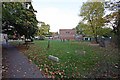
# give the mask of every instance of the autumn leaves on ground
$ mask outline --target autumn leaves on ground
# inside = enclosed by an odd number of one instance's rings
[[[40,70],[46,77],[51,78],[88,78],[96,78],[94,77],[101,78],[117,78],[118,76],[118,61],[119,55],[118,57],[118,52],[117,50],[110,47],[104,48],[95,45],[91,46],[89,42],[84,42],[68,41],[64,42],[58,41],[50,41],[50,47],[51,48],[47,49],[47,42],[46,40],[44,41],[34,41],[34,44],[31,44],[28,49],[27,48],[26,50],[24,45],[18,45],[17,48],[25,54],[29,59],[31,61],[37,65]],[[48,59],[48,56],[51,55],[58,57],[61,60],[58,62],[56,62]]]

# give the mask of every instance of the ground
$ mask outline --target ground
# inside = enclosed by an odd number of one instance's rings
[[[40,71],[38,67],[30,61],[28,61],[30,60],[15,48],[15,47],[8,44],[3,44],[2,47],[2,72],[3,70],[2,74],[2,78],[44,78]]]
[[[22,45],[18,45],[17,48],[22,52],[32,61],[37,65],[45,76],[45,77],[60,78],[85,78],[83,77],[90,78],[117,78],[120,76],[119,73],[118,65],[119,61],[119,58],[117,49],[113,49],[112,47],[103,48],[98,46],[99,45],[91,45],[90,42],[84,42],[68,41],[64,42],[58,41],[50,41],[50,46],[49,50],[47,47],[48,41],[46,40],[42,41],[38,40],[39,41],[34,41],[34,44],[31,44],[29,48],[27,49],[24,48],[26,47]],[[56,62],[48,59],[48,56],[51,55],[58,57],[61,60],[58,62]],[[16,45],[15,43],[14,45]]]

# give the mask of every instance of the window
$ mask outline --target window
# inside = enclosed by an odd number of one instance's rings
[[[69,34],[71,32],[65,32]]]

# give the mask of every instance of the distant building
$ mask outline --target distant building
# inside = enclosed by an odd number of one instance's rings
[[[84,40],[83,39],[83,35],[81,34],[77,35],[79,34],[76,34],[75,39],[75,40],[80,41]]]
[[[59,40],[59,36],[58,32],[52,32],[52,39],[55,40]]]
[[[75,29],[59,29],[59,36],[61,40],[75,40],[75,36],[76,32]]]
[[[83,37],[83,40],[86,41],[91,41],[91,37]]]

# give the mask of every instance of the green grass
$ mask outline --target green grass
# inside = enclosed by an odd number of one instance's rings
[[[28,57],[30,59],[43,71],[48,76],[59,78],[65,77],[69,78],[73,77],[77,78],[84,77],[90,74],[93,69],[96,68],[96,64],[104,60],[105,61],[112,64],[116,63],[118,61],[118,57],[115,55],[113,54],[117,54],[116,51],[115,51],[112,49],[101,48],[97,46],[88,46],[89,42],[81,42],[71,41],[67,42],[55,41],[50,41],[50,47],[51,48],[47,49],[47,42],[46,40],[44,41],[34,41],[35,44],[31,46],[28,50],[24,52]],[[51,55],[58,57],[60,60],[59,62],[55,62],[51,60],[48,59],[48,56]]]

